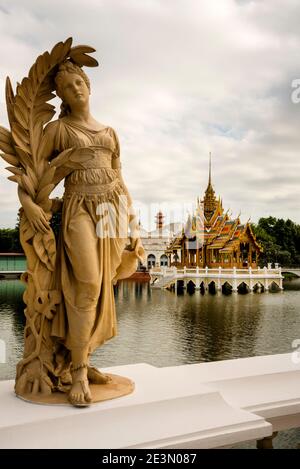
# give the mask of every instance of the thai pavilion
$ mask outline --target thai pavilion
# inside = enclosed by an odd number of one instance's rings
[[[249,223],[241,224],[239,216],[235,219],[231,219],[228,213],[224,211],[221,199],[216,197],[211,181],[211,159],[209,165],[209,179],[207,188],[203,200],[197,199],[196,209],[193,215],[189,217],[183,230],[173,238],[166,251],[169,260],[168,264],[180,267],[206,267],[213,268],[218,267],[229,268],[233,267],[242,268],[257,267],[259,255],[263,250],[257,241]]]

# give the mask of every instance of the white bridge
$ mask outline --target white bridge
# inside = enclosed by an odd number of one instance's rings
[[[300,277],[300,268],[296,267],[297,268],[291,267],[281,267],[282,274],[283,273],[290,273],[296,276],[296,277]]]
[[[220,268],[190,268],[163,267],[159,268],[153,268],[149,271],[151,278],[151,286],[154,288],[166,288],[177,290],[178,287],[186,288],[191,284],[197,290],[201,289],[205,291],[212,287],[217,291],[221,291],[225,285],[232,289],[232,292],[238,292],[240,286],[245,286],[251,293],[255,290],[267,292],[274,283],[280,290],[283,290],[282,282],[283,278],[281,268],[266,268],[268,267],[253,269],[250,266],[248,269],[226,268],[218,267]]]

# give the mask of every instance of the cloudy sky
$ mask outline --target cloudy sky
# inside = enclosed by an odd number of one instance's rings
[[[0,123],[7,126],[4,92],[5,76],[9,75],[14,83],[21,81],[38,55],[71,35],[75,44],[88,44],[97,49],[96,56],[102,66],[88,71],[92,82],[92,113],[98,120],[115,128],[120,137],[124,177],[137,206],[152,204],[152,213],[158,205],[193,203],[197,196],[202,196],[207,184],[208,154],[212,152],[213,184],[217,194],[222,196],[224,206],[236,215],[241,211],[243,220],[257,221],[259,217],[271,215],[291,219],[300,223],[300,130],[300,105],[291,101],[292,81],[300,77],[300,2],[296,0],[221,0],[213,2],[209,0],[46,0],[0,0]],[[15,184],[7,180],[6,163],[0,161],[0,227],[14,226],[18,204]]]

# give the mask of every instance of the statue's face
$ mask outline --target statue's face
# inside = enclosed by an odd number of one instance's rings
[[[89,99],[89,90],[85,82],[81,76],[74,73],[67,73],[64,78],[62,89],[62,92],[64,100],[70,107],[71,109],[75,107],[79,107],[82,105],[87,103]]]

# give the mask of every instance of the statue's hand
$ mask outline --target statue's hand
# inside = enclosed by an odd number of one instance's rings
[[[140,238],[130,238],[131,248],[135,253],[136,257],[139,259],[142,264],[145,262],[145,251],[142,245]]]
[[[23,206],[26,215],[34,231],[39,232],[45,233],[48,232],[49,228],[49,224],[45,213],[43,209],[32,201],[31,202],[26,204],[26,206]]]

